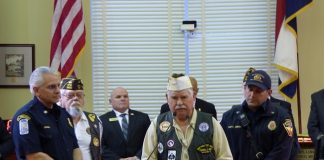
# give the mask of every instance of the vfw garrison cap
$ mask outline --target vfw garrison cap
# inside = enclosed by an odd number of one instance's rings
[[[83,90],[83,83],[81,79],[73,78],[63,78],[60,83],[60,89],[73,90]]]
[[[167,86],[167,90],[170,91],[178,91],[186,89],[192,88],[192,86],[189,76],[181,76],[176,78],[172,77],[169,77]]]

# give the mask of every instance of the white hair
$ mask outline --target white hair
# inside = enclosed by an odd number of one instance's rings
[[[31,91],[32,95],[35,95],[33,88],[35,87],[39,87],[40,86],[44,83],[44,80],[43,75],[45,74],[49,74],[47,73],[57,75],[57,72],[48,67],[44,66],[42,66],[37,68],[32,72],[32,74],[30,76],[29,83],[30,89],[30,93]]]

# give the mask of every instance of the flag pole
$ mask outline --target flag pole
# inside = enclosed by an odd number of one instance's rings
[[[297,106],[298,122],[298,127],[299,125],[298,129],[298,133],[301,134],[302,134],[302,127],[301,114],[301,110],[300,95],[300,88],[299,73],[299,63],[298,54],[297,57],[297,62],[298,68],[298,72],[297,87],[298,85],[297,89],[298,87],[297,92]]]

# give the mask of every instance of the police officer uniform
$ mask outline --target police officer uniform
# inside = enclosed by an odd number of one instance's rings
[[[257,109],[253,111],[249,109],[246,99],[241,105],[235,105],[228,111],[224,113],[221,123],[227,137],[234,159],[239,160],[276,159],[288,160],[290,156],[293,142],[293,136],[294,134],[292,121],[290,115],[277,104],[273,103],[267,98]],[[247,77],[246,85],[253,85],[263,90],[271,88],[271,80],[268,74],[261,70],[256,70]]]
[[[232,107],[232,109],[224,113],[223,118],[221,122],[229,143],[233,156],[234,160],[251,160],[258,159],[256,154],[259,152],[259,159],[267,158],[272,159],[289,159],[292,146],[292,136],[293,134],[292,123],[289,115],[282,109],[273,105],[268,99],[255,113],[251,111],[247,108],[247,103],[244,101],[242,105]],[[242,126],[242,121],[247,120],[242,118],[242,115],[245,115],[249,122],[246,127]],[[251,136],[248,135],[250,131]]]
[[[25,155],[38,152],[43,152],[47,154],[51,157],[56,160],[69,160],[73,159],[73,150],[79,147],[78,146],[77,140],[74,132],[73,123],[71,118],[64,108],[59,107],[58,105],[54,104],[52,109],[47,108],[39,101],[37,97],[34,97],[30,102],[17,111],[12,120],[12,126],[14,143],[16,148],[16,153],[17,159],[26,159]]]

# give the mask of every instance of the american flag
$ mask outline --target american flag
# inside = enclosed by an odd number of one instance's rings
[[[276,44],[275,57],[274,62],[279,71],[279,92],[286,98],[292,99],[295,95],[297,90],[298,80],[298,65],[297,42],[297,25],[296,18],[298,14],[299,14],[307,8],[312,4],[312,0],[277,0],[276,25],[275,38],[276,36]]]
[[[54,0],[54,12],[52,20],[52,36],[50,58],[50,67],[60,72],[62,78],[70,76],[74,72],[74,68],[77,63],[77,60],[81,54],[84,50],[85,44],[85,27],[81,0]]]

